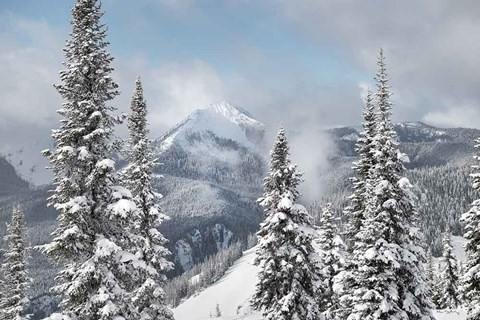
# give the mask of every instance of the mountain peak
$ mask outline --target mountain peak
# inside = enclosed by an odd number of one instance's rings
[[[168,148],[176,140],[180,142],[193,134],[202,134],[207,132],[215,134],[217,137],[222,138],[230,139],[244,146],[255,146],[263,136],[265,125],[255,119],[245,110],[227,101],[221,101],[196,110],[162,137],[158,139],[162,149]]]
[[[197,111],[201,113],[203,112],[215,114],[222,116],[232,122],[239,125],[259,125],[264,126],[259,122],[246,110],[227,101],[221,101],[216,103],[208,105],[203,109]]]

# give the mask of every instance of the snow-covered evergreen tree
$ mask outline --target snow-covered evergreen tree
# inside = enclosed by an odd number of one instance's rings
[[[138,77],[131,104],[131,112],[128,118],[129,140],[127,152],[129,163],[125,169],[122,176],[125,186],[131,190],[134,200],[139,210],[139,216],[134,216],[131,222],[131,230],[134,235],[133,252],[143,264],[135,269],[136,275],[133,285],[133,302],[137,309],[140,319],[173,319],[173,313],[166,307],[164,289],[166,281],[165,272],[169,271],[173,266],[165,257],[171,253],[165,248],[166,238],[157,230],[161,223],[167,218],[158,204],[161,195],[154,190],[153,183],[154,168],[157,164],[151,148],[148,136],[147,119],[147,108],[140,79]]]
[[[426,271],[427,280],[430,282],[432,282],[435,274],[433,263],[433,256],[430,248],[427,252],[427,256]]]
[[[440,270],[438,291],[439,303],[438,308],[443,309],[447,308],[452,309],[457,308],[460,304],[458,285],[458,263],[453,253],[453,249],[451,241],[451,233],[448,227],[443,238],[443,255],[440,261]]]
[[[364,215],[368,198],[372,196],[367,191],[371,171],[374,164],[374,159],[372,150],[377,126],[373,93],[368,89],[365,100],[363,114],[363,130],[359,135],[355,149],[359,156],[359,160],[353,163],[353,168],[355,175],[351,180],[353,187],[353,192],[349,199],[350,203],[343,213],[348,217],[348,228],[346,233],[347,255],[351,255],[356,241],[356,237],[365,219]],[[351,257],[347,257],[342,271],[341,270],[334,280],[335,293],[340,299],[341,308],[338,308],[335,315],[338,319],[342,319],[346,318],[353,307],[353,302],[351,293],[355,282],[354,278],[355,262]]]
[[[27,270],[27,263],[28,247],[26,239],[26,228],[23,210],[19,205],[14,205],[12,212],[12,219],[10,224],[7,224],[7,233],[4,239],[7,245],[7,250],[0,270],[4,280],[1,287],[2,295],[0,302],[0,319],[5,320],[21,320],[31,318],[26,313],[26,309],[29,305],[29,301],[27,292],[30,282]]]
[[[438,285],[439,280],[435,269],[433,263],[433,257],[431,249],[429,249],[427,253],[426,272],[426,276],[428,281],[430,292],[430,296],[433,304],[438,310],[439,302]]]
[[[372,153],[373,143],[376,131],[376,120],[374,98],[372,91],[368,90],[366,95],[363,113],[363,130],[359,135],[355,149],[359,156],[359,160],[353,163],[353,168],[355,175],[351,180],[353,185],[353,193],[349,198],[350,204],[346,209],[344,213],[348,218],[347,243],[353,243],[355,236],[358,232],[363,221],[363,217],[365,190],[365,185],[366,181],[369,177],[369,173],[374,163],[374,158]]]
[[[112,70],[111,63],[113,59],[107,51],[106,28],[100,21],[103,14],[99,0],[77,0],[72,10],[72,32],[64,50],[66,55],[65,70],[60,72],[61,84],[55,87],[64,100],[62,108],[58,112],[62,117],[60,129],[52,131],[56,149],[44,151],[51,163],[56,187],[48,202],[59,212],[58,225],[51,242],[43,246],[43,251],[62,267],[53,291],[63,296],[61,304],[64,314],[75,320],[87,320],[137,319],[126,287],[132,280],[126,265],[136,260],[136,256],[127,250],[132,239],[128,230],[131,220],[138,212],[129,190],[121,186],[112,156],[113,147],[112,138],[114,127],[120,120],[111,113],[116,109],[108,104],[118,94],[117,85],[111,77]]]
[[[465,273],[462,280],[462,292],[464,293],[468,308],[468,320],[480,320],[480,199],[476,199],[473,203],[469,211],[462,216],[462,220],[465,224],[465,232],[464,236],[467,241],[465,247],[467,254],[467,262],[465,268]],[[477,164],[472,168],[476,171],[472,174],[473,180],[473,188],[480,191],[480,139],[477,139],[475,147],[477,150],[477,154],[475,157]]]
[[[328,203],[324,209],[319,223],[318,238],[316,241],[319,251],[320,249],[321,270],[320,277],[324,288],[323,295],[320,299],[320,309],[324,314],[326,319],[334,319],[336,313],[340,307],[337,295],[334,291],[334,279],[342,269],[345,263],[344,258],[344,243],[336,231],[338,229],[335,224],[334,217],[330,203]]]
[[[280,129],[271,156],[268,174],[264,181],[264,197],[258,200],[265,209],[265,220],[261,225],[258,233],[259,243],[256,260],[260,267],[259,280],[256,286],[256,291],[252,299],[252,304],[255,309],[262,311],[266,320],[290,320],[294,319],[311,320],[317,320],[322,318],[317,302],[318,295],[322,294],[318,275],[320,271],[318,267],[318,258],[313,247],[312,242],[315,236],[315,231],[311,225],[310,217],[304,207],[295,203],[299,195],[297,188],[301,180],[301,176],[295,165],[292,165],[289,156],[289,149],[284,130]]]
[[[425,254],[420,242],[420,234],[417,226],[418,216],[413,203],[413,195],[410,190],[411,186],[408,180],[403,177],[404,169],[404,156],[399,152],[395,133],[390,119],[391,111],[390,93],[383,51],[380,51],[378,62],[379,70],[376,77],[378,89],[376,96],[378,108],[376,131],[371,152],[374,163],[365,182],[364,213],[360,229],[356,236],[352,257],[354,270],[347,270],[346,278],[349,282],[348,290],[343,292],[342,302],[348,307],[349,319],[433,319],[426,277],[424,268]]]

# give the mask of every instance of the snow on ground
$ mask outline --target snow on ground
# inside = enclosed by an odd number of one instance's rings
[[[258,269],[253,263],[255,256],[255,248],[243,252],[244,254],[227,272],[220,280],[197,295],[190,298],[173,310],[176,320],[210,320],[211,316],[216,319],[223,320],[262,320],[261,314],[255,312],[250,309],[248,301],[254,292]],[[217,303],[221,312],[221,317],[215,317]]]
[[[466,242],[464,237],[459,236],[452,236],[451,239],[453,248],[453,252],[458,262],[459,261],[465,262],[467,258],[466,253],[464,248],[465,242]]]
[[[206,289],[195,296],[188,299],[173,310],[176,320],[208,320],[212,318],[222,320],[262,320],[260,313],[251,310],[248,300],[253,295],[257,279],[258,267],[254,266],[253,263],[255,256],[255,248],[243,252],[243,256],[235,263],[219,281]],[[464,310],[449,310],[433,311],[437,320],[466,320],[466,313]],[[452,239],[454,250],[457,259],[465,261],[465,254],[463,247],[465,240],[461,237],[454,237]],[[216,318],[216,309],[217,303],[222,315]]]
[[[464,320],[467,318],[467,314],[465,310],[458,309],[460,310],[448,310],[436,311],[435,310],[434,315],[437,320]]]

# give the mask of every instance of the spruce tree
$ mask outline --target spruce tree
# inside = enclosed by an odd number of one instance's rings
[[[376,131],[371,152],[374,164],[369,173],[369,177],[365,183],[366,193],[364,200],[364,217],[359,231],[356,236],[352,257],[354,268],[350,273],[351,285],[343,298],[349,302],[349,319],[433,319],[424,268],[425,254],[420,244],[420,234],[418,228],[418,215],[414,206],[410,183],[404,176],[404,157],[399,151],[395,132],[390,119],[391,113],[390,90],[383,53],[381,50],[378,61],[379,70],[376,77],[378,90],[376,94],[378,109]]]
[[[317,297],[322,294],[318,276],[319,272],[318,261],[312,242],[315,236],[315,232],[311,225],[310,217],[304,207],[295,203],[299,196],[297,188],[301,180],[301,175],[297,170],[296,166],[291,163],[289,156],[289,149],[284,130],[280,129],[271,156],[268,174],[264,181],[264,196],[258,202],[264,207],[266,217],[257,234],[259,239],[256,261],[260,266],[259,278],[252,301],[253,308],[262,311],[266,320],[289,320],[293,319],[312,320],[322,319],[317,302]]]
[[[467,260],[465,268],[465,273],[462,280],[462,293],[463,291],[467,303],[468,311],[468,315],[467,320],[480,320],[480,234],[480,199],[478,199],[473,202],[469,211],[462,216],[462,220],[465,224],[465,232],[464,237],[467,241],[465,247],[467,254]],[[473,179],[473,188],[480,192],[480,137],[476,142],[477,155],[475,157],[477,164],[472,167],[476,171],[471,175]]]
[[[139,210],[139,215],[134,217],[131,221],[131,229],[134,236],[133,251],[142,263],[135,271],[136,275],[133,286],[133,302],[137,309],[140,319],[173,319],[173,313],[166,307],[164,288],[166,281],[165,272],[169,271],[173,266],[165,257],[171,253],[164,247],[167,239],[157,230],[160,225],[167,217],[157,203],[161,196],[154,190],[153,183],[154,168],[157,164],[148,137],[147,118],[147,108],[140,79],[138,77],[131,104],[131,112],[128,118],[129,139],[127,156],[129,163],[125,169],[122,176],[124,184],[132,192],[133,198]]]
[[[458,263],[453,253],[453,249],[451,241],[451,233],[449,227],[444,234],[443,241],[443,256],[440,261],[439,290],[439,303],[438,308],[443,309],[447,308],[452,309],[457,308],[460,304],[458,285]]]
[[[63,297],[61,305],[64,315],[77,320],[89,320],[136,319],[127,288],[132,275],[125,266],[136,261],[136,256],[127,250],[132,240],[128,231],[129,222],[138,212],[129,190],[121,186],[112,156],[114,150],[112,140],[113,130],[119,119],[111,113],[116,109],[109,104],[118,93],[117,85],[111,77],[113,57],[107,52],[106,27],[100,21],[103,14],[99,0],[78,0],[72,9],[71,38],[66,42],[64,69],[60,73],[61,83],[55,87],[64,101],[62,107],[58,112],[62,118],[60,128],[53,131],[55,149],[43,152],[50,161],[54,175],[55,191],[48,201],[59,213],[58,224],[50,243],[43,246],[43,251],[62,267],[57,279],[58,283],[52,290]]]
[[[28,319],[31,317],[25,313],[29,303],[28,295],[27,293],[30,282],[27,270],[27,263],[28,247],[26,237],[26,228],[23,210],[19,205],[14,205],[12,212],[11,224],[7,224],[7,233],[4,239],[7,245],[7,250],[0,270],[4,280],[1,289],[3,293],[0,302],[0,319],[5,320],[17,320]]]
[[[338,298],[334,290],[334,280],[344,266],[344,244],[342,240],[336,232],[336,226],[330,202],[324,209],[319,223],[318,238],[316,241],[320,254],[322,271],[320,274],[321,281],[324,289],[322,298],[320,296],[320,309],[324,314],[327,319],[334,319],[337,312],[340,308]]]
[[[431,249],[429,249],[427,253],[426,274],[429,286],[431,300],[436,309],[438,309],[439,303],[439,295],[438,291],[439,287],[439,280],[434,267],[433,262],[433,257]]]
[[[371,90],[368,90],[365,100],[363,114],[363,130],[359,135],[355,149],[359,156],[359,160],[353,163],[353,169],[355,176],[351,178],[353,189],[353,194],[349,197],[350,205],[345,209],[344,213],[348,219],[348,227],[346,235],[347,250],[346,255],[351,256],[357,239],[356,238],[365,219],[366,204],[371,196],[367,190],[368,184],[370,180],[370,173],[374,164],[373,147],[377,124],[375,111],[374,96]],[[341,308],[336,311],[336,318],[341,319],[346,318],[353,307],[353,302],[351,293],[355,284],[354,274],[357,267],[354,265],[355,261],[349,256],[345,262],[343,268],[335,278],[335,294],[340,297]]]
[[[366,95],[363,113],[363,130],[359,135],[356,145],[356,151],[359,156],[359,160],[353,163],[353,168],[355,176],[351,178],[353,189],[353,193],[349,198],[350,204],[346,209],[344,213],[348,217],[349,221],[347,233],[347,240],[351,245],[354,241],[355,235],[359,232],[363,217],[365,190],[365,185],[366,181],[369,177],[369,173],[374,163],[374,158],[372,153],[373,143],[376,131],[376,120],[374,99],[372,91],[368,90]]]

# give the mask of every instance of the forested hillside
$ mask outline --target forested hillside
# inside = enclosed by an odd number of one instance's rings
[[[437,256],[441,254],[441,235],[445,230],[447,223],[451,225],[453,234],[461,236],[463,231],[459,220],[461,215],[468,210],[469,206],[476,197],[476,191],[470,187],[470,181],[471,167],[474,163],[474,141],[480,134],[480,130],[459,128],[438,128],[418,122],[416,123],[401,123],[394,126],[400,141],[400,149],[408,158],[406,174],[414,186],[417,199],[416,203],[421,215],[421,223],[428,245],[432,247],[433,253]],[[325,192],[319,199],[320,203],[332,202],[338,215],[344,218],[341,212],[346,204],[348,196],[351,192],[351,184],[348,178],[352,176],[352,162],[356,160],[355,145],[358,134],[358,129],[353,127],[343,127],[329,130],[330,135],[335,142],[337,149],[329,156],[330,170],[326,171],[322,179]]]

